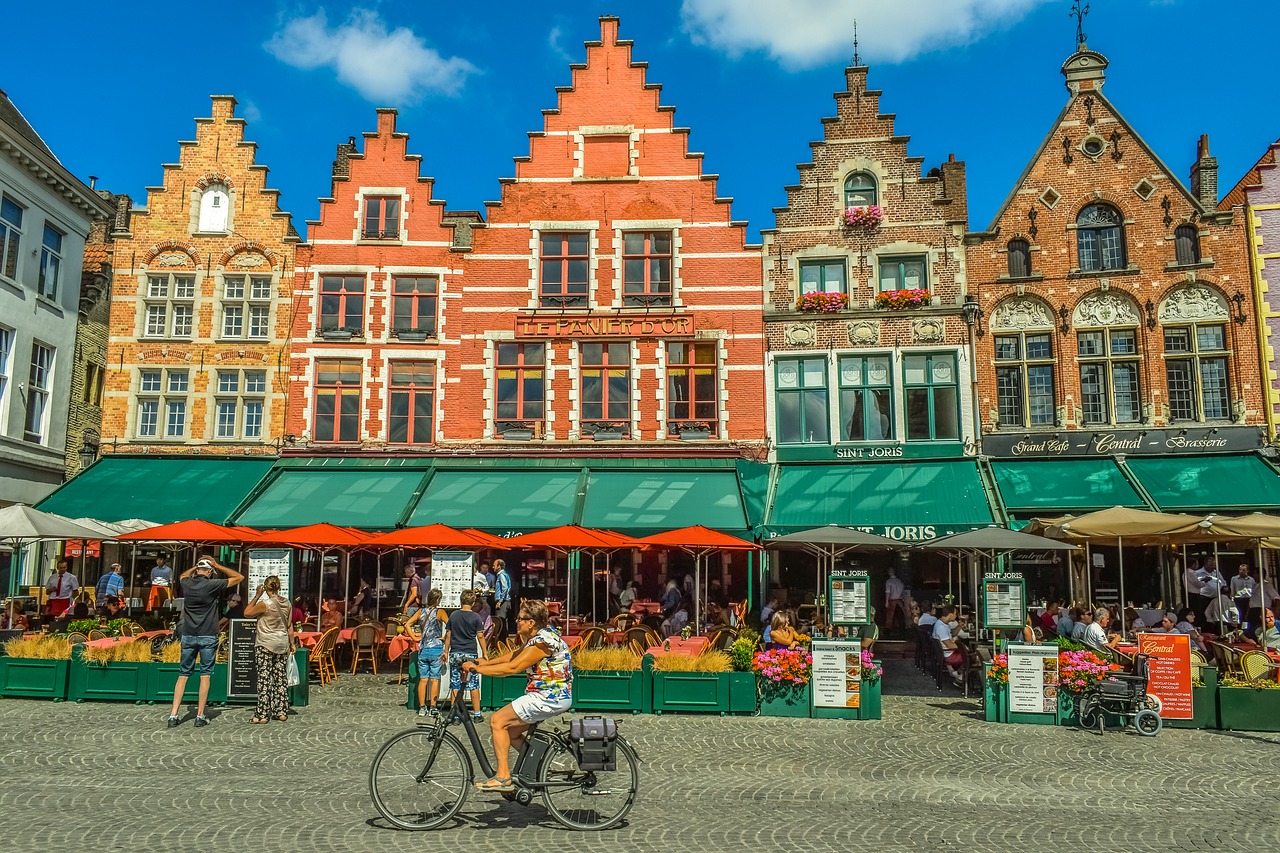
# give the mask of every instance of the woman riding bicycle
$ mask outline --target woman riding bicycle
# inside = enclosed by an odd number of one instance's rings
[[[475,786],[482,791],[507,792],[514,790],[511,778],[509,748],[522,749],[531,725],[569,711],[571,706],[572,665],[568,646],[556,631],[548,627],[548,611],[542,601],[523,601],[516,622],[521,645],[500,657],[462,663],[464,672],[474,671],[486,676],[504,676],[523,671],[528,675],[527,692],[490,716],[490,721],[496,758],[495,776]]]

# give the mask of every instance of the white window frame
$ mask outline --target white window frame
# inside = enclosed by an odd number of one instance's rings
[[[145,293],[140,337],[150,339],[167,339],[190,340],[195,336],[195,302],[197,289],[196,276],[178,273],[147,273],[145,277]]]
[[[33,341],[31,353],[31,363],[26,392],[26,411],[24,421],[24,440],[37,444],[45,444],[48,437],[49,403],[55,365],[56,349],[39,341]],[[35,431],[31,431],[32,421],[31,414],[33,405],[38,399],[40,407]]]
[[[269,383],[266,376],[266,370],[252,370],[231,369],[217,371],[217,380],[213,387],[213,398],[211,432],[213,441],[261,441],[265,434],[266,400]],[[250,406],[257,406],[258,429],[256,434],[250,434],[247,428]],[[226,406],[230,406],[232,420],[230,433],[224,435],[222,417]],[[261,377],[261,384],[251,389],[249,380],[250,376]]]
[[[222,279],[219,338],[226,340],[268,340],[271,336],[270,301],[274,283],[272,276],[246,275],[224,275]],[[239,313],[238,333],[230,333],[227,321],[234,311]],[[253,334],[257,319],[261,318],[262,334]],[[232,285],[238,287],[234,291]]]
[[[190,408],[191,376],[187,369],[139,368],[137,382],[138,391],[135,396],[135,421],[133,429],[135,438],[159,441],[180,441],[189,438],[190,424],[189,420]],[[154,405],[154,433],[143,433],[143,405]],[[170,429],[170,416],[175,406],[181,406],[182,416],[182,433],[174,435]],[[153,388],[144,384],[148,375],[154,375],[158,380]]]
[[[28,208],[10,196],[0,194],[0,211],[4,202],[8,202],[17,208],[19,221],[15,222],[0,217],[0,276],[18,282],[21,273],[22,216]],[[11,262],[14,270],[10,273],[4,272]]]
[[[11,383],[11,368],[10,361],[16,332],[12,328],[5,326],[0,326],[0,431],[5,430],[9,408],[9,400],[8,396]]]
[[[67,234],[46,220],[42,237],[37,286],[37,294],[55,302],[58,298],[58,292],[61,276],[63,257],[63,244]],[[56,245],[50,245],[50,234],[56,237]]]

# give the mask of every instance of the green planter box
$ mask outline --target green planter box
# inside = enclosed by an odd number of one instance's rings
[[[1059,725],[1066,726],[1078,726],[1078,715],[1074,695],[1068,693],[1060,690],[1057,720]]]
[[[760,715],[765,716],[807,718],[811,716],[811,686],[808,682],[802,685],[780,686],[762,680],[760,684]]]
[[[984,719],[988,722],[1008,723],[1008,690],[1006,685],[994,685],[988,680],[991,664],[984,664]]]
[[[1192,686],[1193,718],[1189,720],[1175,719],[1166,719],[1163,725],[1175,728],[1220,729],[1219,721],[1217,667],[1201,667],[1201,676],[1204,686]]]
[[[646,682],[651,683],[648,673],[640,670],[628,671],[594,671],[574,670],[572,684],[573,710],[578,711],[607,711],[638,714],[651,709],[646,707]]]
[[[758,710],[758,692],[756,675],[752,672],[730,672],[729,677],[729,697],[730,713],[739,714],[755,714]]]
[[[308,655],[308,650],[299,648],[294,655],[300,677],[300,684],[289,688],[289,701],[291,706],[296,708],[309,706]]]
[[[860,688],[861,698],[858,719],[865,720],[878,720],[882,718],[882,705],[881,701],[883,678],[871,683],[863,681]]]
[[[1220,686],[1217,692],[1219,721],[1221,729],[1240,731],[1280,732],[1280,689],[1229,686]]]
[[[524,674],[507,676],[482,676],[481,681],[481,707],[487,710],[497,710],[508,704],[521,695],[526,692],[528,680]],[[411,708],[417,709],[416,683],[411,694]],[[443,699],[447,699],[447,684],[445,684]]]
[[[114,661],[103,665],[86,661],[82,657],[83,646],[77,646],[73,651],[69,669],[68,699],[77,702],[89,700],[143,703],[148,701],[151,670],[156,664],[149,662],[128,662]]]
[[[180,663],[152,663],[149,669],[150,678],[148,684],[146,701],[156,703],[170,703],[173,698],[180,667]],[[211,681],[207,702],[211,704],[226,704],[228,685],[228,665],[224,663],[217,663]],[[198,662],[192,675],[188,679],[183,696],[183,701],[189,703],[197,702],[200,679],[200,671]]]
[[[729,673],[683,672],[670,672],[654,671],[653,676],[653,711],[659,714],[666,712],[726,714],[730,711],[729,690]]]
[[[2,657],[0,661],[0,696],[11,697],[44,698],[60,701],[66,698],[70,660],[31,659]]]

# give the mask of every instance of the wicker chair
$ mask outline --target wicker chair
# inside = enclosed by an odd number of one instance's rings
[[[324,633],[313,648],[309,657],[309,668],[314,668],[322,686],[337,677],[336,668],[333,656],[339,630],[335,626]]]
[[[70,646],[86,643],[88,639],[85,634],[79,632],[75,632],[67,635],[67,641]]]
[[[1240,667],[1246,679],[1251,682],[1256,682],[1275,677],[1275,671],[1280,670],[1280,666],[1273,662],[1265,652],[1254,650],[1243,653],[1240,659]]]
[[[88,634],[88,640],[91,641],[103,639],[107,636],[101,629],[92,629]]]
[[[1200,681],[1202,677],[1201,669],[1207,665],[1207,660],[1201,652],[1193,650],[1191,653],[1191,672],[1193,680]]]
[[[363,623],[355,627],[352,643],[352,673],[356,672],[359,662],[363,659],[367,659],[370,663],[374,674],[377,675],[377,660],[379,649],[377,626],[373,623]]]
[[[607,645],[607,635],[603,628],[596,626],[592,626],[584,630],[580,636],[579,648],[586,649],[600,648]]]

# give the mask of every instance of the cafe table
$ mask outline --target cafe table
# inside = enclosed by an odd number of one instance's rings
[[[317,631],[299,631],[294,634],[296,640],[300,647],[309,649],[315,646],[323,635],[323,632]]]
[[[416,650],[418,647],[418,642],[406,634],[400,634],[390,640],[388,644],[388,661],[394,661],[407,652]]]
[[[353,626],[339,630],[337,638],[337,642],[344,643],[353,641],[357,630],[360,626]],[[376,639],[376,643],[381,644],[386,642],[386,629],[383,623],[365,623],[375,627],[377,634]]]
[[[633,601],[630,608],[630,612],[639,617],[649,614],[661,614],[661,603],[655,600],[640,600],[638,599]]]
[[[702,653],[706,648],[709,642],[708,637],[694,636],[686,640],[676,636],[668,639],[657,645],[651,647],[646,650],[646,654],[652,655],[656,660],[669,655],[680,655],[695,657]]]

